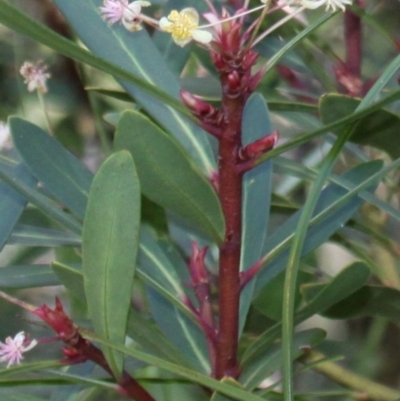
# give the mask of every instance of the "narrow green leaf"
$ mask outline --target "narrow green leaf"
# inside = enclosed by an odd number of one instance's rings
[[[354,213],[362,204],[363,200],[354,195],[346,204],[333,208],[333,205],[350,191],[346,190],[335,184],[329,184],[322,192],[320,196],[314,212],[314,217],[330,211],[327,215],[314,224],[311,222],[302,251],[303,256],[310,252],[325,241],[336,231],[347,222]],[[270,256],[266,258],[268,261],[268,268],[264,269],[258,274],[256,286],[257,291],[273,277],[285,269],[289,255],[287,247],[293,237],[302,209],[300,209],[279,228],[267,241],[264,248],[264,253]],[[343,178],[354,186],[358,185],[380,171],[382,167],[382,162],[378,161],[361,164],[343,175]]]
[[[111,156],[101,167],[95,177],[90,191],[87,210],[84,222],[82,251],[84,280],[85,289],[90,317],[96,333],[107,339],[120,343],[124,343],[134,275],[139,238],[140,208],[140,188],[132,158],[128,152],[122,151]],[[104,349],[105,355],[114,373],[120,376],[123,366],[123,356],[108,349]]]
[[[173,345],[166,337],[157,326],[152,319],[144,316],[132,309],[129,318],[128,322],[127,335],[133,339],[137,345],[138,345],[144,350],[156,356],[161,357],[175,363],[179,363],[180,365],[190,367],[190,364],[182,353],[181,349]]]
[[[253,169],[245,174],[243,178],[242,224],[240,272],[248,269],[261,258],[269,220],[271,195],[272,162],[267,162]],[[268,109],[262,96],[256,93],[251,96],[246,103],[243,115],[242,129],[243,137],[243,145],[245,146],[267,135],[272,131],[270,118]],[[240,309],[239,334],[244,326],[253,295],[255,279],[242,290],[240,298]]]
[[[225,384],[230,385],[234,388],[240,389],[241,390],[245,390],[243,386],[240,383],[229,377],[225,377],[220,381]],[[212,396],[210,400],[211,401],[229,401],[233,399],[231,398],[218,392],[215,392]]]
[[[324,15],[309,25],[285,45],[277,52],[273,55],[275,56],[269,58],[268,65],[268,71],[272,71],[274,66],[291,50],[303,41],[302,40],[313,32],[319,27],[334,16],[334,13],[324,13]]]
[[[337,303],[321,311],[321,315],[334,319],[349,319],[359,317],[371,317],[373,316],[386,318],[397,323],[400,323],[400,291],[395,289],[381,286],[365,286],[363,287],[346,298],[341,300]],[[309,288],[306,290],[313,292],[318,289],[317,287],[315,288]]]
[[[56,361],[43,361],[30,363],[26,363],[18,365],[11,366],[10,368],[4,368],[0,370],[0,381],[10,376],[17,374],[21,374],[34,371],[52,368],[65,366],[66,365],[62,362],[58,360]]]
[[[17,289],[41,287],[59,285],[60,283],[56,276],[49,265],[28,265],[24,266],[9,266],[0,268],[0,287],[5,288],[12,288]]]
[[[84,334],[87,339],[96,341],[103,345],[124,353],[126,355],[131,356],[152,366],[154,366],[188,379],[193,383],[197,383],[205,387],[219,392],[240,401],[263,401],[264,399],[252,393],[217,380],[198,372],[154,356],[148,354],[144,352],[105,340],[98,337],[91,333],[85,332]]]
[[[65,287],[69,292],[79,300],[86,303],[86,299],[83,274],[81,266],[69,265],[55,261],[51,265],[52,268],[59,280]]]
[[[292,149],[296,148],[300,145],[320,136],[327,132],[331,131],[335,129],[357,121],[362,118],[380,109],[386,105],[390,104],[400,99],[400,89],[394,91],[383,99],[371,105],[364,106],[357,111],[350,115],[315,130],[311,132],[299,135],[294,139],[272,150],[260,158],[257,162],[257,164],[261,164],[266,161],[274,158],[279,155]]]
[[[145,283],[149,285],[166,298],[175,303],[181,304],[186,295],[182,285],[182,282],[176,271],[174,262],[170,260],[168,256],[160,246],[148,227],[142,226],[140,234],[140,239],[138,259],[138,266],[137,270],[138,276],[143,279]]]
[[[171,137],[162,131],[147,118],[135,111],[128,111],[123,114],[118,124],[115,140],[115,149],[128,149],[133,156],[138,172],[143,193],[151,200],[172,212],[198,231],[217,242],[221,242],[224,235],[224,220],[219,200],[216,193],[207,179],[191,161],[185,150]]]
[[[312,314],[321,313],[334,305],[350,296],[367,283],[371,275],[370,269],[363,262],[355,262],[347,267],[334,277],[330,283],[321,286],[315,287],[314,295],[310,301],[299,312],[299,319],[303,316],[309,316]],[[304,285],[301,289],[302,293],[307,297],[307,294],[313,286],[311,285]]]
[[[111,25],[102,19],[99,8],[102,4],[102,0],[71,0],[67,1],[61,0],[54,0],[54,2],[69,22],[84,44],[97,55],[106,60],[114,63],[147,82],[169,94],[175,99],[179,99],[180,86],[172,72],[168,68],[163,58],[145,29],[138,32],[129,32],[120,24]],[[169,132],[175,137],[194,158],[203,171],[209,173],[214,169],[215,163],[207,135],[202,129],[170,107],[169,103],[149,95],[136,87],[122,80],[122,85],[146,110],[155,119]]]
[[[79,218],[83,219],[85,212],[89,188],[93,177],[91,173],[85,168],[83,164],[68,151],[55,139],[38,127],[25,120],[13,116],[9,121],[14,143],[18,151],[33,174],[55,198],[66,206]]]
[[[265,352],[261,354],[250,364],[244,369],[240,377],[240,382],[249,390],[253,390],[265,379],[281,368],[282,364],[282,343],[274,344]],[[325,339],[327,333],[323,330],[314,328],[314,329],[307,330],[295,333],[292,344],[293,354],[293,359],[296,359],[304,353],[303,347],[314,347]]]
[[[381,109],[363,118],[358,122],[349,141],[362,145],[369,145],[382,150],[389,154],[394,159],[400,157],[400,143],[399,139],[400,119],[397,115],[386,110]],[[324,124],[329,124],[352,114],[360,104],[360,100],[355,99],[347,96],[336,94],[328,94],[321,98],[319,104],[320,115]]]
[[[9,244],[16,244],[34,246],[56,247],[61,246],[81,246],[81,238],[77,235],[69,232],[65,232],[44,228],[25,225],[21,224],[17,224],[7,242]]]
[[[28,201],[13,188],[6,183],[0,181],[0,213],[1,217],[0,222],[0,252],[9,239],[11,233],[19,219]],[[25,166],[19,165],[14,169],[15,176],[24,184],[31,187],[31,188],[36,186],[36,181],[26,168]]]
[[[182,353],[196,370],[206,374],[210,374],[210,367],[206,343],[203,332],[196,323],[191,320],[171,303],[162,297],[150,287],[148,289],[148,297],[153,319],[155,320],[160,329],[169,340],[176,347],[180,349]]]
[[[80,222],[72,216],[61,210],[55,203],[45,196],[38,192],[38,190],[25,182],[23,178],[19,176],[17,170],[11,171],[0,164],[0,179],[2,179],[11,187],[33,204],[45,214],[72,231],[78,234],[81,233],[82,226]],[[21,168],[26,168],[21,165]]]
[[[320,292],[306,305],[299,311],[295,314],[295,323],[298,324],[312,316],[326,309],[359,290],[369,280],[371,273],[369,268],[364,263],[356,262],[343,270],[336,276],[332,280],[326,287],[322,288]],[[259,336],[247,350],[243,356],[241,363],[245,365],[252,362],[256,358],[266,352],[281,333],[281,323],[279,322]]]

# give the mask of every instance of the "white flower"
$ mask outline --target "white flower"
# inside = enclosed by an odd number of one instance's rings
[[[43,94],[47,92],[47,88],[46,83],[47,79],[52,76],[47,72],[47,66],[41,62],[34,64],[30,62],[24,62],[20,69],[20,74],[25,78],[24,83],[26,83],[28,91],[32,92],[37,89],[41,93]]]
[[[11,139],[10,130],[8,124],[7,124],[2,121],[0,121],[0,151],[3,149],[9,149],[12,147],[11,143]]]
[[[135,1],[129,4],[124,10],[123,15],[122,22],[125,28],[130,31],[137,31],[142,29],[141,24],[141,11],[142,7],[147,7],[151,5],[149,1],[138,0],[140,1]]]
[[[315,9],[325,5],[326,7],[326,11],[330,10],[335,11],[339,8],[343,11],[345,11],[345,6],[347,5],[351,5],[353,1],[354,0],[292,0],[288,2],[288,5],[295,5],[304,7],[310,9]]]
[[[171,34],[172,38],[176,44],[182,47],[184,46],[192,40],[205,44],[211,42],[212,38],[212,34],[209,32],[204,30],[198,29],[199,25],[199,13],[193,8],[186,8],[179,12],[175,10],[171,11],[168,17],[163,17],[159,22],[160,29]]]
[[[128,5],[128,0],[104,0],[102,7],[99,7],[101,13],[104,20],[108,21],[111,24],[113,24],[121,20],[122,20],[125,9]]]
[[[23,358],[22,354],[30,350],[37,345],[37,340],[31,340],[25,341],[25,332],[19,332],[14,338],[8,337],[6,338],[5,343],[0,342],[0,362],[4,362],[8,361],[7,369],[14,364],[19,364]]]

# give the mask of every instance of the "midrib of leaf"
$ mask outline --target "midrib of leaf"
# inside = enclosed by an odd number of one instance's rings
[[[64,169],[63,169],[61,164],[57,163],[52,163],[54,171],[55,170],[61,173],[61,176],[63,176],[67,178],[67,182],[68,180],[72,185],[74,187],[78,190],[79,193],[83,194],[87,198],[89,193],[87,189],[86,192],[73,178],[73,176],[69,174],[66,174]],[[42,155],[47,158],[48,154],[40,147],[39,147],[35,149],[37,150],[35,151],[39,153],[39,155]]]
[[[168,270],[165,269],[163,265],[147,247],[141,243],[140,242],[139,248],[153,261],[155,265],[157,265],[159,272],[161,272],[164,278],[170,283],[172,287],[176,292],[176,296],[178,297],[183,295],[183,291],[182,290],[176,283],[172,278],[170,274],[168,274]]]
[[[205,372],[208,372],[210,368],[209,364],[200,350],[193,338],[190,332],[187,328],[186,322],[184,322],[178,312],[176,315],[180,324],[182,331],[185,335],[185,336],[197,358],[203,367]]]

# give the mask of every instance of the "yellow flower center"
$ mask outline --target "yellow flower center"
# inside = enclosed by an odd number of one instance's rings
[[[172,37],[178,40],[185,40],[191,38],[192,32],[198,28],[198,25],[196,21],[194,21],[192,15],[184,12],[180,12],[173,10],[168,16],[168,20],[173,23],[173,24],[165,29],[167,32],[171,33]]]

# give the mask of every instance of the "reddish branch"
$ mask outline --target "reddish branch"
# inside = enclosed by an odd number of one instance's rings
[[[346,60],[335,67],[335,72],[338,82],[345,90],[348,95],[353,96],[361,96],[363,91],[363,83],[361,75],[362,59],[362,22],[360,17],[350,9],[346,9],[344,16],[344,33],[346,52]],[[362,8],[363,2],[359,0],[354,3]]]
[[[56,297],[56,306],[53,310],[44,305],[32,312],[44,321],[56,332],[58,336],[66,345],[63,351],[66,358],[65,362],[70,364],[75,363],[79,363],[90,360],[100,366],[112,376],[113,376],[119,386],[119,392],[129,398],[139,401],[156,401],[140,384],[127,373],[124,371],[121,378],[115,377],[101,350],[96,347],[89,341],[82,337],[77,326],[73,322],[66,314],[60,301]]]

